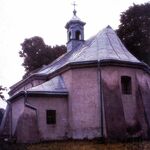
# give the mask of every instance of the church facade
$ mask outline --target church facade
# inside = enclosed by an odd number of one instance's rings
[[[27,78],[20,81],[11,87],[9,94],[8,105],[0,129],[1,134],[16,138],[17,142],[23,142],[25,143],[52,140],[75,139],[93,139],[95,138],[116,139],[141,138],[146,139],[150,137],[150,67],[137,59],[127,50],[111,27],[109,26],[105,28],[96,35],[85,41],[84,38],[84,27],[85,23],[78,18],[76,14],[76,10],[74,10],[73,17],[66,25],[68,39],[67,46],[67,53],[60,57],[50,64],[41,68],[36,72],[32,74]]]

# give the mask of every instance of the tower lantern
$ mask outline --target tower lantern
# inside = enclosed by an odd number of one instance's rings
[[[76,4],[74,2],[73,4],[74,6],[73,15],[72,19],[68,22],[67,23],[65,27],[67,30],[67,50],[69,51],[74,50],[78,48],[78,46],[82,45],[84,41],[84,26],[86,23],[81,21],[77,16],[77,14],[76,16],[77,12],[75,8]]]

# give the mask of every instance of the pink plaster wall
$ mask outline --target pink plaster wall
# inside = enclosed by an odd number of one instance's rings
[[[101,136],[100,129],[100,105],[98,92],[97,69],[95,68],[83,68],[81,69],[73,69],[72,72],[67,72],[63,74],[64,79],[69,92],[69,105],[70,125],[70,130],[72,138],[77,139],[81,139],[86,138],[90,139],[94,138],[99,137]]]
[[[70,70],[62,74],[65,84],[65,85],[67,89],[69,94],[68,95],[68,137],[71,138],[72,138],[72,128],[73,124],[72,119],[72,105],[71,101],[72,95],[72,84],[73,86],[72,81],[72,70]]]
[[[142,103],[144,106],[145,116],[148,124],[150,125],[150,75],[142,71],[138,71],[140,72],[136,73],[137,82],[140,98],[141,100],[142,98]]]
[[[12,134],[14,134],[16,130],[17,125],[19,118],[22,114],[24,110],[24,98],[19,98],[13,102],[12,105]]]
[[[16,129],[15,134],[15,135],[17,142],[22,143],[28,143],[39,142],[40,140],[40,136],[39,132],[37,119],[36,115],[36,111],[28,107],[25,107],[24,111],[20,116],[18,120]]]
[[[86,138],[90,139],[98,137],[101,137],[101,119],[99,83],[98,77],[99,73],[97,68],[83,68],[79,69],[74,69],[67,71],[62,74],[63,78],[69,93],[68,97],[60,97],[42,96],[28,97],[28,102],[32,105],[37,108],[38,116],[38,122],[37,127],[39,130],[40,139],[45,140],[64,139],[68,137],[75,139],[82,139]],[[110,137],[119,136],[131,136],[126,133],[126,128],[129,126],[134,126],[138,120],[142,128],[143,129],[138,132],[132,135],[133,136],[146,135],[147,127],[144,114],[145,109],[148,117],[150,114],[149,108],[150,106],[149,100],[150,94],[150,76],[146,73],[141,70],[137,69],[121,67],[107,67],[109,66],[100,68],[102,69],[103,93],[104,109],[106,120],[106,124],[104,118],[104,128],[105,136]],[[23,114],[23,110],[26,115],[26,108],[24,111],[24,99],[22,98],[13,102],[12,107],[12,121],[13,132],[15,132],[19,117]],[[121,88],[121,76],[131,76],[132,80],[132,95],[122,95]],[[46,109],[52,109],[56,110],[57,115],[56,125],[46,125]],[[140,87],[142,94],[139,94],[139,87]],[[37,81],[33,85],[40,84],[40,83]],[[29,115],[34,113],[29,111]],[[148,120],[150,124],[150,116]],[[118,132],[118,135],[115,134]]]
[[[144,108],[143,103],[144,99],[143,99],[138,95],[140,94],[138,90],[138,82],[143,79],[144,83],[147,79],[145,74],[142,78],[141,74],[145,73],[141,70],[132,68],[118,67],[103,67],[102,70],[102,74],[103,82],[108,85],[109,90],[114,94],[114,98],[113,96],[105,96],[110,94],[108,93],[104,93],[105,95],[104,104],[105,102],[105,111],[107,115],[108,109],[113,112],[110,114],[115,115],[112,113],[116,111],[120,112],[114,119],[113,117],[111,121],[111,117],[107,116],[106,117],[107,122],[106,124],[108,133],[110,129],[110,133],[112,130],[112,135],[109,135],[113,137],[117,129],[117,127],[115,124],[121,124],[118,128],[118,133],[120,128],[122,128],[119,135],[117,136],[121,136],[121,134],[131,137],[136,137],[141,136],[146,137],[147,135],[147,128],[146,119],[144,115]],[[130,95],[126,95],[122,93],[121,86],[121,76],[130,76],[132,81],[132,94]],[[142,126],[137,128],[141,128],[142,129],[137,129],[137,131],[133,131],[133,133],[125,133],[127,129],[128,130],[136,130],[137,126]],[[123,108],[122,117],[121,116],[121,110],[118,110],[122,107]],[[120,119],[114,120],[120,115]],[[108,106],[107,102],[108,100],[108,102],[111,107]],[[113,128],[113,124],[114,122],[114,127]],[[150,80],[148,76],[148,80]],[[112,122],[111,124],[110,126],[110,122]],[[139,78],[136,77],[139,76]],[[116,85],[120,84],[119,85],[119,86]],[[120,101],[117,100],[121,99],[120,100]],[[120,104],[120,105],[117,104],[121,103]],[[120,122],[117,121],[120,120]],[[116,97],[115,95],[116,92]],[[113,103],[110,102],[112,101]],[[125,125],[124,123],[125,120]]]
[[[66,97],[41,97],[37,96],[39,97],[28,97],[28,102],[32,105],[37,108],[38,118],[38,126],[41,138],[41,140],[50,140],[61,139],[65,139],[67,136],[68,132],[67,127],[68,129],[68,107],[67,105],[68,101]],[[46,110],[48,110],[49,109],[56,110],[56,123],[55,125],[51,125],[46,123]]]

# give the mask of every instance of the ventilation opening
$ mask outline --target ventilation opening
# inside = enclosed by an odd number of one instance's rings
[[[76,31],[75,36],[76,41],[77,40],[81,40],[81,35],[80,31]]]
[[[121,76],[121,82],[122,94],[127,94],[128,95],[132,94],[132,90],[131,81],[131,77],[127,76]]]

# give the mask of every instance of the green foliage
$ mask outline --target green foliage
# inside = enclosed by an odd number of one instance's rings
[[[0,126],[2,121],[2,120],[5,110],[2,108],[0,108]]]
[[[28,39],[25,39],[23,43],[21,44],[22,48],[22,49],[19,53],[20,57],[23,57],[24,59],[24,61],[22,65],[24,66],[27,74],[34,70],[39,68],[50,63],[60,56],[64,53],[66,52],[66,47],[63,45],[59,46],[57,45],[53,47],[46,45],[41,37],[36,36]]]
[[[5,98],[3,94],[3,91],[6,91],[6,87],[4,87],[0,85],[0,98],[3,100],[5,100]]]
[[[122,41],[130,52],[134,55],[139,59],[145,62],[150,65],[150,3],[146,3],[140,5],[134,4],[127,10],[121,14],[121,20],[120,18],[121,25],[120,23],[119,28],[117,31],[118,36],[120,37]]]
[[[3,94],[3,90],[4,91],[7,89],[5,87],[1,86],[0,87],[0,98],[3,100],[5,100],[5,98]],[[0,125],[4,114],[4,112],[5,110],[2,108],[0,108]]]

